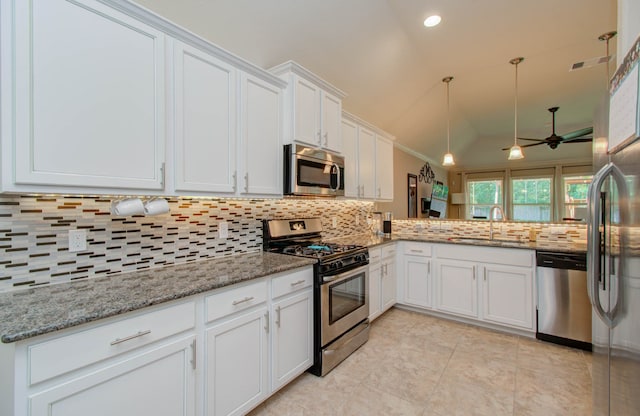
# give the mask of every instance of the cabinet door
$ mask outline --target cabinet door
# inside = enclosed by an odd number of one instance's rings
[[[397,298],[397,281],[395,260],[391,259],[386,259],[383,263],[383,271],[381,274],[381,281],[380,285],[381,291],[381,308],[383,312],[395,305]]]
[[[233,67],[201,51],[177,41],[174,50],[174,103],[175,125],[175,189],[179,191],[193,191],[233,193],[236,168],[236,98],[237,94],[236,71]]]
[[[533,330],[533,312],[532,297],[533,274],[531,268],[490,265],[484,265],[483,270],[483,312],[481,317],[485,320],[529,330]]]
[[[340,99],[326,92],[322,92],[321,96],[322,96],[321,106],[322,110],[322,137],[321,146],[332,151],[340,153],[343,149],[343,145],[341,127],[341,121],[342,107]]]
[[[310,367],[313,363],[313,290],[306,290],[296,295],[274,303],[271,315],[273,332],[272,345],[272,392],[280,388]]]
[[[205,381],[206,403],[206,414],[210,416],[233,415],[242,415],[259,403],[268,396],[268,312],[264,307],[206,330],[206,372]]]
[[[378,317],[381,313],[381,289],[380,285],[381,279],[381,265],[382,264],[378,263],[374,265],[370,265],[369,274],[369,320],[372,321]]]
[[[29,401],[32,416],[111,416],[115,415],[124,416],[152,415],[156,416],[195,415],[195,378],[194,361],[195,335],[157,348],[113,365],[108,365],[101,369],[30,396]]]
[[[293,139],[299,142],[318,147],[321,143],[320,136],[320,90],[318,86],[296,75],[293,77],[294,81],[294,105],[293,112],[294,128]]]
[[[365,198],[372,199],[376,197],[375,188],[375,134],[371,131],[363,127],[359,127],[358,136],[358,147],[359,167],[358,177],[360,189],[360,197]]]
[[[264,195],[277,196],[283,193],[282,176],[282,89],[248,74],[243,74],[242,76],[241,153],[244,157],[241,169],[242,173],[238,179],[241,194]]]
[[[478,313],[477,303],[478,295],[478,287],[476,277],[477,267],[475,263],[460,261],[437,260],[437,285],[436,308],[442,311],[449,312],[469,317],[478,318]]]
[[[429,258],[414,256],[405,256],[404,265],[405,274],[404,291],[404,303],[421,307],[432,308],[432,288],[431,265],[431,259]]]
[[[15,2],[15,62],[13,107],[15,111],[15,184],[74,186],[102,188],[130,188],[156,190],[163,189],[162,164],[164,157],[165,127],[164,34],[159,31],[96,1],[88,0],[69,1],[61,0]]]
[[[345,179],[345,197],[358,197],[358,126],[354,123],[348,120],[342,119],[342,138],[343,144],[342,153],[345,159],[345,169],[344,173]]]
[[[390,141],[381,137],[376,136],[376,163],[375,167],[376,187],[376,199],[383,200],[393,200],[393,143]]]

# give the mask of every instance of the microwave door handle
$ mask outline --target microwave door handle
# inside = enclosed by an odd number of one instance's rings
[[[338,190],[340,186],[340,170],[339,166],[335,163],[333,163],[332,166],[332,170],[335,169],[336,180],[336,184],[335,188],[330,187],[331,190],[334,191]]]

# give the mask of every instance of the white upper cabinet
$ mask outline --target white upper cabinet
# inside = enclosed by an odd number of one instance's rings
[[[236,129],[237,121],[236,101],[237,93],[237,70],[232,66],[212,56],[176,40],[174,50],[174,146],[175,191],[184,191],[234,193],[235,189],[237,133]]]
[[[346,112],[342,112],[342,122],[343,154],[345,158],[345,196],[366,199],[393,200],[393,139],[381,130],[358,118]]]
[[[240,194],[275,196],[282,195],[283,190],[282,147],[281,133],[282,119],[282,89],[249,74],[243,74],[241,85],[241,135],[240,154],[242,155],[241,170],[238,177]]]
[[[342,118],[343,155],[345,160],[344,176],[345,188],[345,197],[359,197],[358,168],[358,164],[359,160],[358,155],[358,127],[355,122]]]
[[[1,2],[0,48],[1,102],[0,176],[2,192],[162,195],[245,196],[282,196],[281,166],[283,109],[282,94],[285,81],[205,41],[131,2],[111,0],[83,0],[11,1]]]
[[[3,190],[46,190],[48,185],[68,187],[73,192],[74,187],[117,188],[148,190],[163,189],[162,163],[164,158],[165,60],[165,36],[161,31],[95,1],[87,0],[70,1],[48,0],[44,1],[19,1],[2,3],[2,14],[13,13],[12,25],[2,24],[2,82],[2,125],[14,119],[14,129],[3,125]]]
[[[341,153],[343,149],[341,120],[342,116],[342,99],[346,94],[293,61],[288,61],[269,70],[274,74],[286,80],[288,84],[285,97],[284,144],[296,142]]]
[[[377,134],[376,141],[376,166],[375,179],[376,185],[376,199],[381,200],[393,200],[393,145],[392,141],[385,138]]]

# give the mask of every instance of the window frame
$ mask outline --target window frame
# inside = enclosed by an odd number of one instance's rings
[[[555,194],[554,183],[554,174],[534,174],[532,175],[522,175],[510,176],[510,186],[509,190],[510,202],[509,219],[514,221],[529,222],[554,222],[555,218],[554,211]],[[538,180],[549,180],[549,204],[535,203],[515,203],[514,182],[517,181],[535,181]],[[525,219],[515,218],[516,206],[548,206],[549,210],[549,215],[548,220],[534,219]]]
[[[505,213],[505,179],[503,175],[496,175],[495,173],[492,175],[482,176],[466,178],[465,183],[465,192],[466,196],[465,205],[465,219],[479,219],[477,218],[473,218],[473,208],[478,206],[491,208],[496,205],[500,206]],[[494,182],[499,180],[501,189],[500,196],[501,202],[490,204],[471,204],[471,198],[470,184],[482,182]],[[486,219],[490,219],[488,214]]]

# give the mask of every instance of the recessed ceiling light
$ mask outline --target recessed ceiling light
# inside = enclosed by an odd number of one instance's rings
[[[424,22],[424,26],[429,27],[433,27],[437,25],[441,22],[441,17],[438,15],[431,15],[433,16],[429,16]]]

